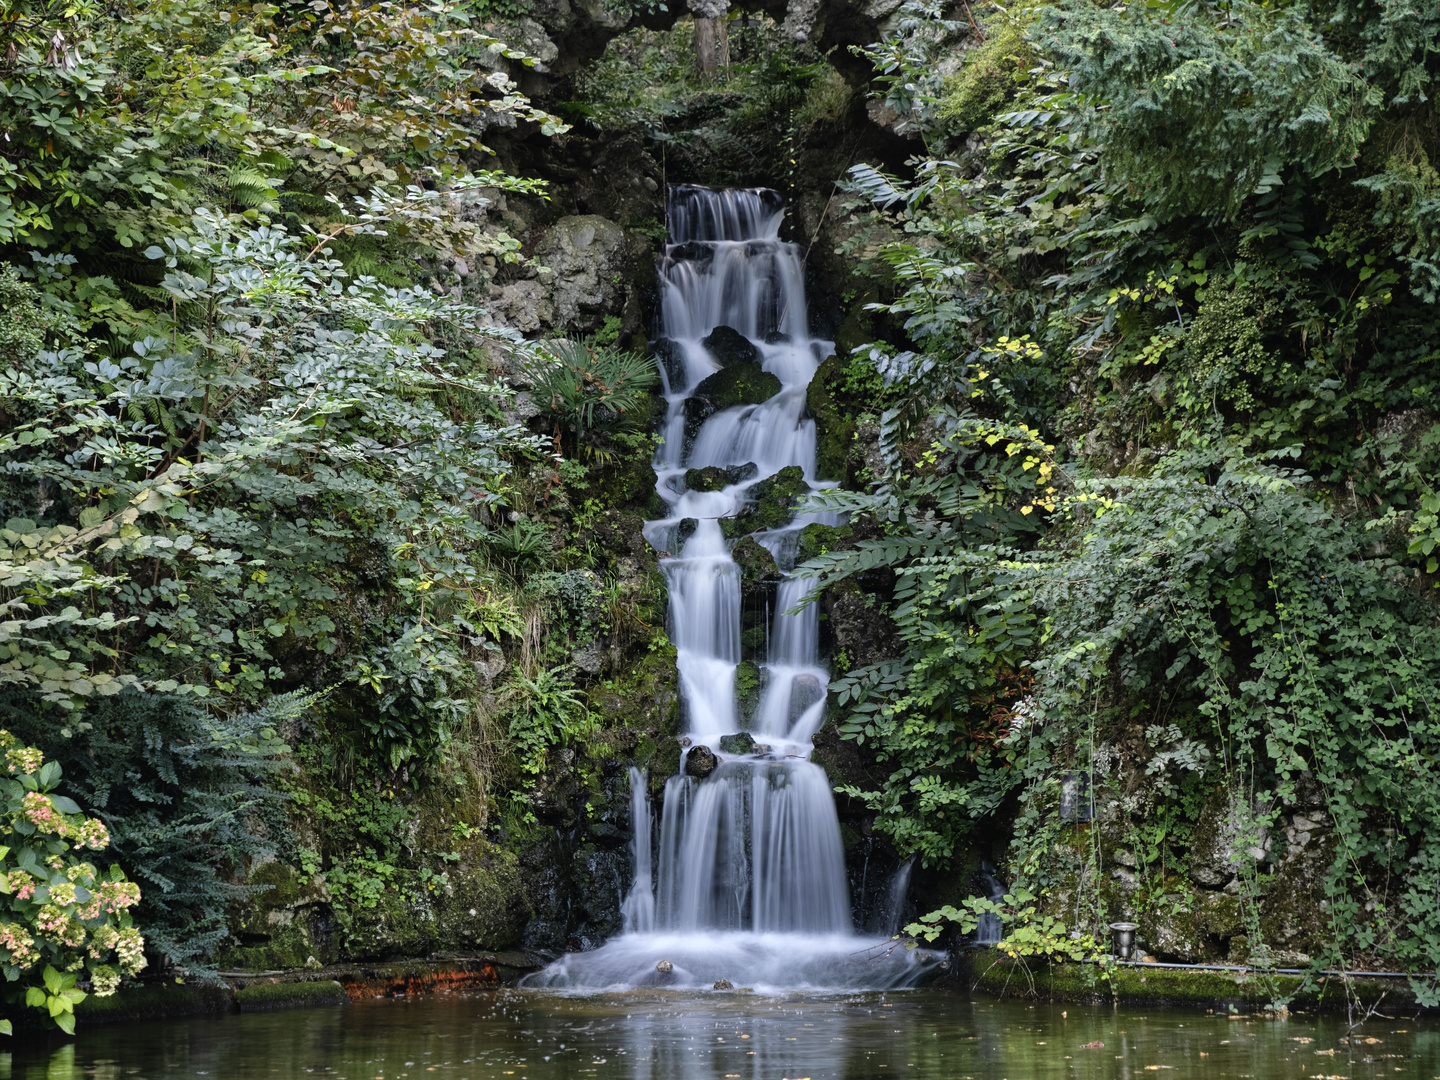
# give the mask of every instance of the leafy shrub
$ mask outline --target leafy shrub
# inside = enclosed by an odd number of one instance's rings
[[[649,391],[658,384],[658,373],[652,360],[639,354],[583,342],[559,341],[548,343],[549,356],[539,356],[529,369],[529,379],[537,404],[552,417],[557,443],[563,431],[569,434],[577,451],[592,456],[609,456],[596,440],[596,436],[618,432],[647,417],[640,411],[649,402]]]
[[[225,939],[228,907],[253,890],[230,880],[251,859],[285,853],[290,843],[289,828],[276,791],[264,782],[287,764],[276,728],[314,706],[313,698],[291,694],[270,698],[261,709],[228,717],[218,716],[192,699],[130,693],[102,700],[85,713],[86,728],[68,739],[24,709],[23,701],[0,702],[0,715],[9,715],[9,725],[65,766],[62,789],[106,823],[118,859],[145,890],[133,916],[146,931],[148,946],[164,963],[203,977],[212,969],[208,960]]]
[[[7,731],[0,730],[0,748],[4,749],[5,773],[0,783],[4,798],[4,846],[0,848],[0,892],[8,897],[8,917],[0,922],[0,967],[6,979],[5,999],[42,1010],[65,1032],[74,1033],[74,1005],[87,995],[76,986],[83,972],[95,994],[105,996],[115,992],[123,974],[136,975],[145,965],[144,940],[133,926],[130,909],[140,901],[140,889],[114,864],[106,875],[81,857],[82,849],[100,851],[110,846],[109,833],[99,819],[87,818],[73,799],[53,793],[62,773],[57,762],[45,762],[41,750],[21,744]]]

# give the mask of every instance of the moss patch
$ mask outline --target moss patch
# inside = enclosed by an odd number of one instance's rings
[[[346,1004],[349,996],[340,984],[332,980],[310,982],[288,983],[264,983],[245,987],[235,992],[235,1002],[241,1012],[250,1012],[292,1008]]]
[[[758,531],[778,528],[790,520],[799,501],[808,495],[809,489],[800,466],[789,466],[754,485],[748,493],[753,502],[735,517],[721,519],[722,532],[730,540]]]
[[[1050,1000],[1071,1001],[1114,1000],[1124,1003],[1145,1003],[1242,1009],[1249,1012],[1265,1008],[1278,997],[1292,997],[1291,1007],[1319,1009],[1344,1009],[1346,998],[1339,980],[1324,980],[1302,991],[1303,980],[1297,976],[1278,975],[1266,980],[1248,973],[1149,967],[1124,967],[1114,970],[1107,982],[1094,965],[1072,964],[1048,965],[1031,961],[1028,973],[1023,965],[993,952],[973,955],[971,980],[977,989],[999,996],[1032,996]],[[1414,998],[1405,984],[1396,980],[1353,981],[1351,993],[1367,1006],[1382,997],[1402,1008]]]
[[[234,995],[227,987],[162,983],[126,987],[107,997],[89,996],[77,1004],[75,1011],[80,1025],[119,1022],[127,1022],[168,1017],[232,1012],[235,1006]]]
[[[842,372],[839,356],[831,356],[820,365],[807,388],[807,406],[816,423],[816,475],[821,480],[843,481],[846,477],[846,459],[855,433],[855,422],[837,405],[834,384]]]

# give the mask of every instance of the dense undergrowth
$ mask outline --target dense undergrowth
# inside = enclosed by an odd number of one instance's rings
[[[809,563],[821,586],[850,575],[891,574],[880,596],[899,647],[836,681],[841,728],[880,764],[883,783],[848,790],[875,810],[877,828],[936,867],[957,866],[995,820],[1011,823],[1006,870],[1023,889],[1068,897],[1067,925],[1098,935],[1110,919],[1185,906],[1201,856],[1203,808],[1221,800],[1226,869],[1241,959],[1264,966],[1271,951],[1261,913],[1280,886],[1282,852],[1268,841],[1283,815],[1313,804],[1332,829],[1309,906],[1319,924],[1305,955],[1314,968],[1358,965],[1417,971],[1421,1000],[1432,1000],[1440,947],[1436,694],[1435,515],[1438,452],[1434,233],[1433,14],[1403,6],[1020,5],[991,11],[979,25],[912,2],[870,53],[884,101],[925,148],[902,176],[861,165],[850,174],[846,245],[863,275],[889,282],[881,313],[903,330],[904,349],[882,341],[845,362],[873,364],[886,389],[871,417],[881,453],[866,460],[865,491],[829,496],[864,538]],[[1078,829],[1057,814],[1063,781],[1091,783],[1097,823]],[[1139,888],[1120,897],[1099,857],[1101,844],[1123,849]],[[1053,923],[1051,949],[1066,954],[1065,924]]]
[[[237,912],[258,893],[322,895],[344,917],[317,950],[330,959],[373,930],[383,904],[401,911],[454,891],[454,872],[496,879],[491,904],[508,927],[529,910],[514,889],[515,852],[547,833],[540,820],[570,811],[545,801],[561,772],[588,814],[603,812],[598,761],[634,746],[602,704],[635,688],[616,657],[666,655],[659,582],[609,519],[649,489],[654,365],[615,346],[616,333],[538,344],[495,322],[476,301],[501,267],[534,266],[490,211],[508,197],[544,206],[545,182],[503,174],[481,138],[490,127],[544,140],[566,126],[522,96],[509,72],[531,62],[453,7],[217,8],[189,3],[71,6],[7,4],[0,203],[0,351],[0,709],[8,727],[66,767],[55,796],[104,820],[116,859],[142,888],[135,915],[157,976],[212,979],[218,962],[251,962]],[[34,996],[45,966],[13,953],[5,971],[10,1005]],[[11,901],[22,930],[54,936],[27,902]]]

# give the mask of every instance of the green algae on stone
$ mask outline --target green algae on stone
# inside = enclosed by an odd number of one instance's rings
[[[235,1003],[240,1011],[247,1012],[346,1004],[349,999],[343,987],[333,979],[302,982],[259,983],[244,987],[235,992]]]
[[[782,386],[777,376],[764,370],[758,362],[751,361],[730,365],[708,376],[695,387],[694,395],[704,399],[717,411],[740,405],[759,405],[781,392]]]
[[[806,391],[807,406],[816,423],[816,474],[818,479],[830,481],[844,481],[846,474],[846,461],[855,431],[855,422],[836,402],[832,384],[841,376],[840,357],[832,355],[818,367]]]
[[[754,532],[780,528],[791,520],[797,506],[808,494],[810,490],[800,466],[789,466],[750,487],[748,494],[751,502],[735,517],[721,519],[721,530],[727,539],[736,539]]]

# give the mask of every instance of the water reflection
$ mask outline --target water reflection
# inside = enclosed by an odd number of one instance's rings
[[[1002,1004],[934,991],[823,997],[687,994],[659,990],[580,998],[512,991],[364,1003],[327,1009],[187,1020],[92,1029],[73,1045],[0,1054],[0,1077],[111,1080],[207,1076],[228,1078],[327,1077],[342,1080],[448,1077],[458,1080],[557,1080],[564,1077],[636,1080],[852,1080],[897,1077],[913,1080],[1179,1080],[1220,1077],[1320,1080],[1434,1077],[1440,1070],[1440,1028],[1430,1020],[1370,1023],[1353,1047],[1341,1042],[1345,1024],[1332,1017],[1295,1016],[1285,1022],[1188,1012],[1126,1012],[1100,1006]]]

